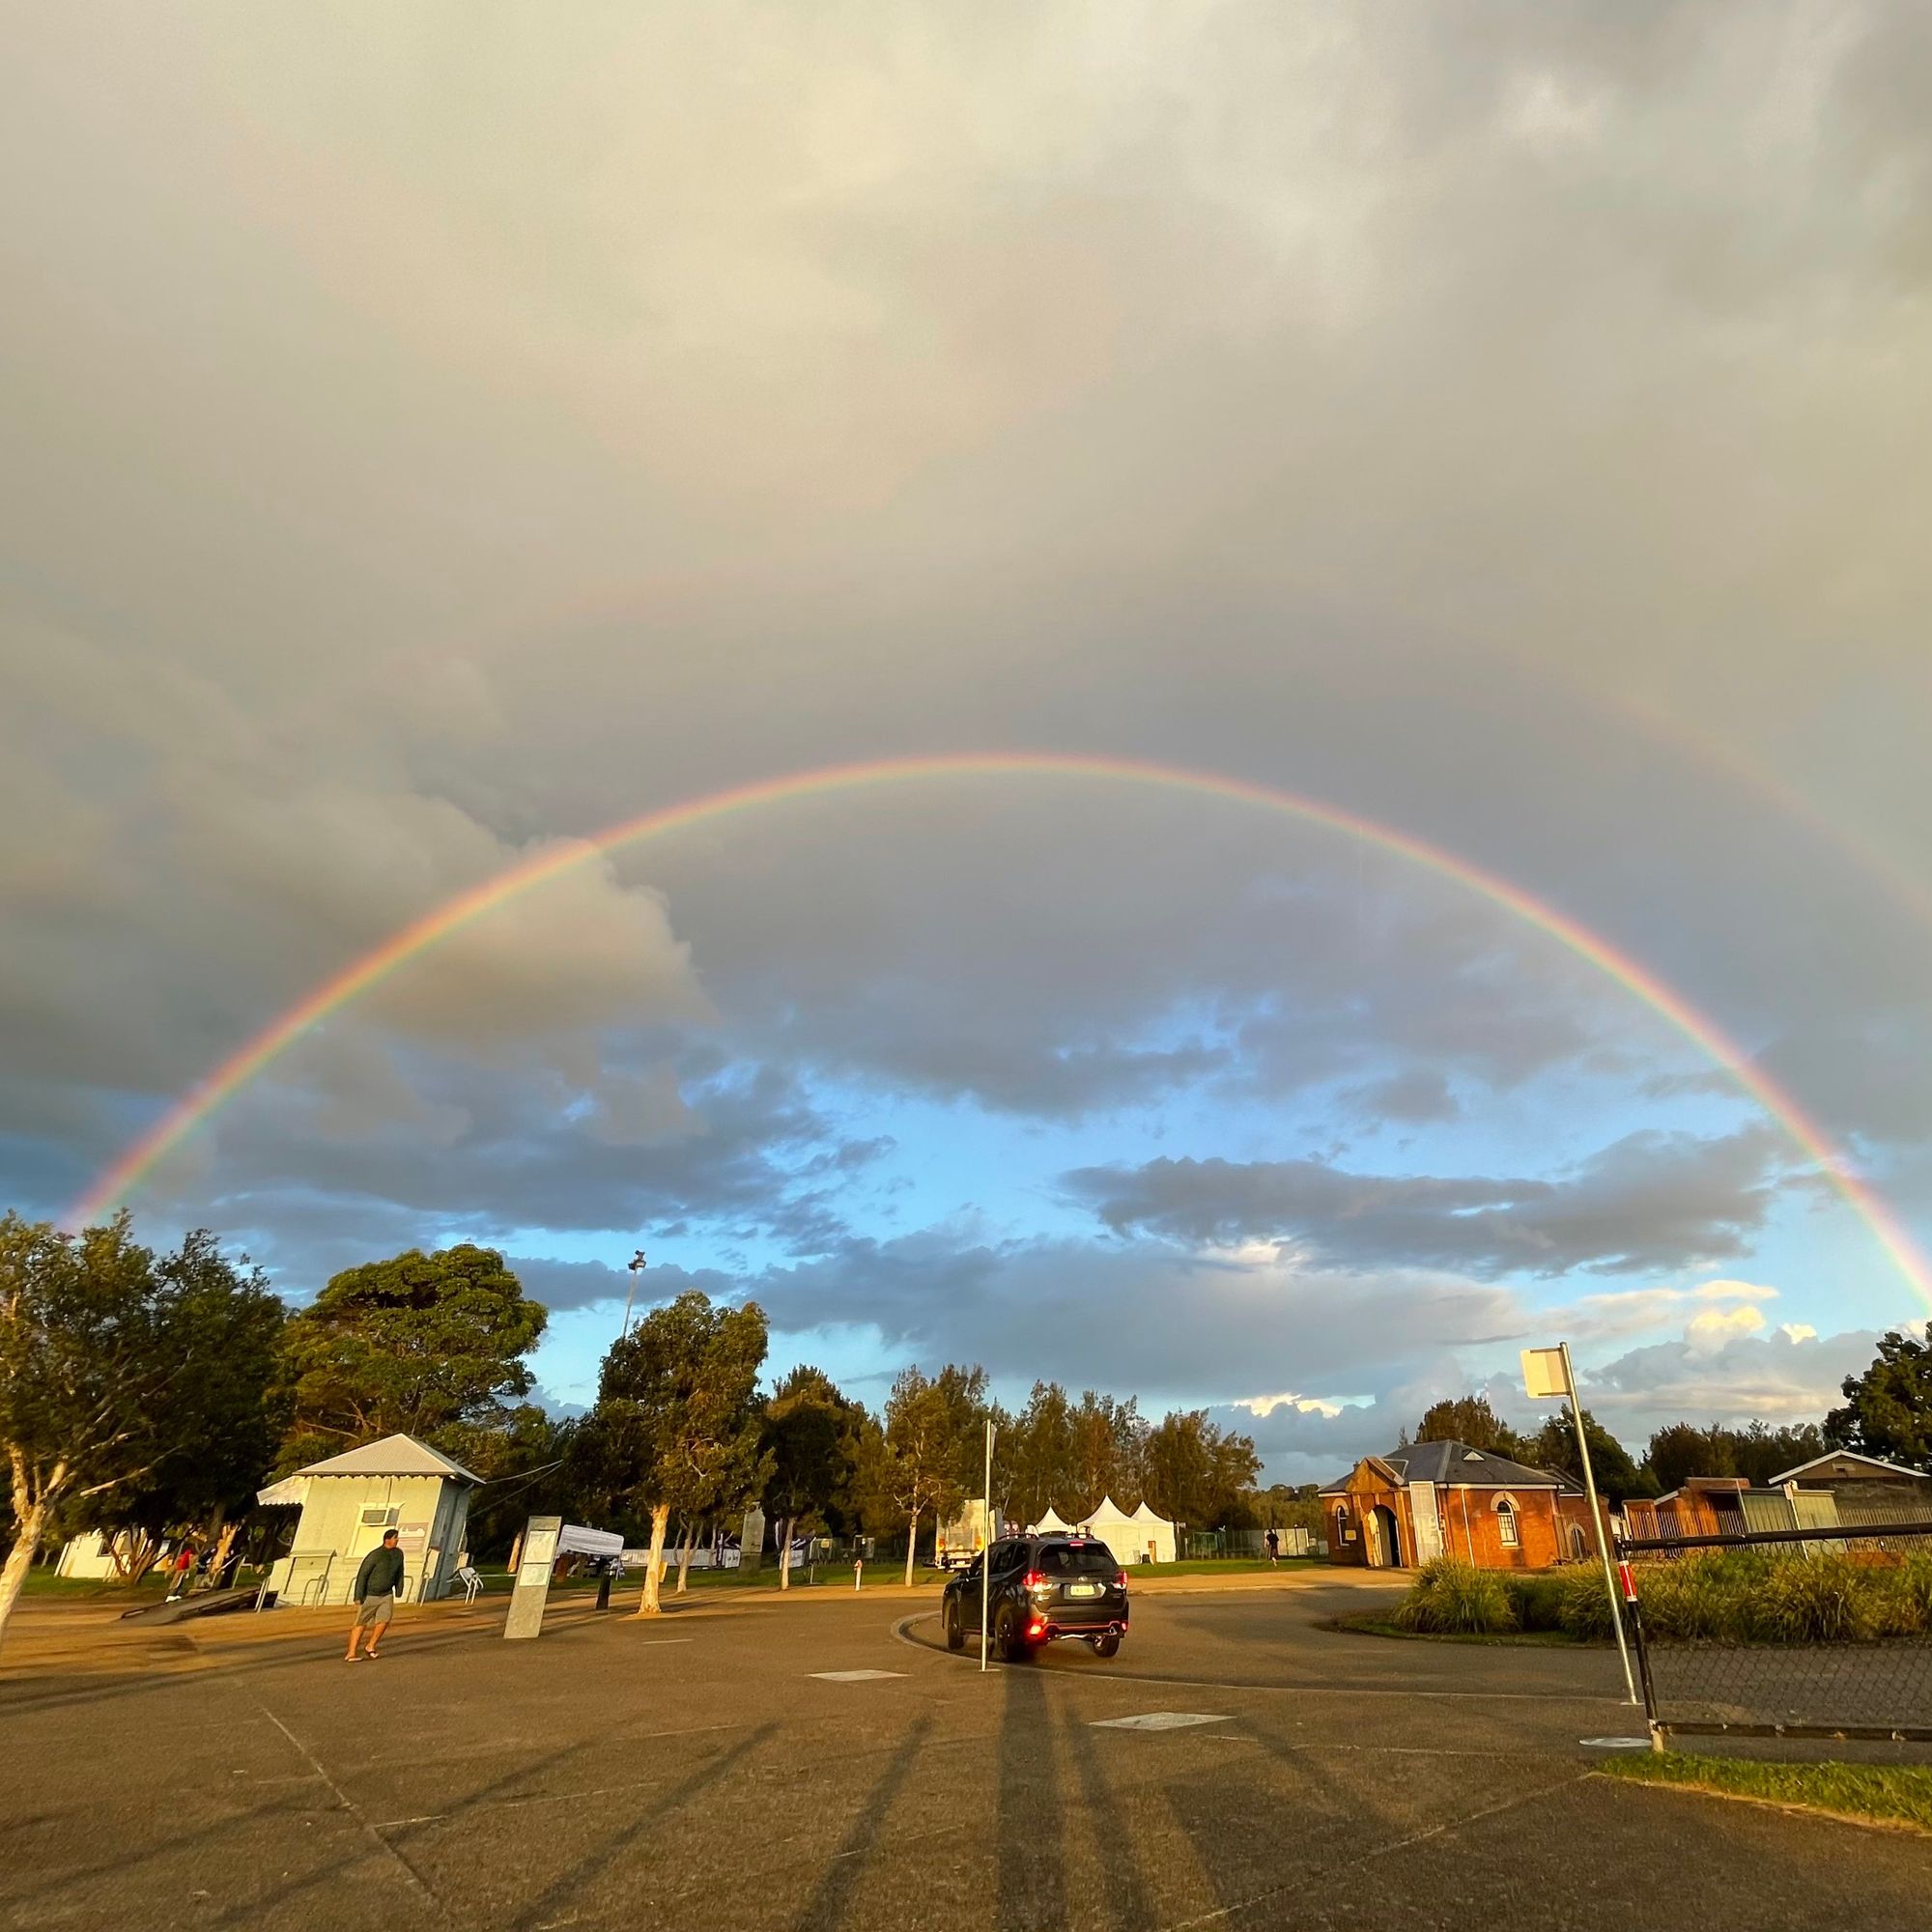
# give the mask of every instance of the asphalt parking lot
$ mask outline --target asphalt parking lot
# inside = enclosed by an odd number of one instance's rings
[[[1304,1579],[1249,1591],[1141,1597],[1122,1656],[1108,1664],[1080,1650],[988,1673],[944,1650],[927,1603],[833,1595],[682,1609],[654,1622],[567,1608],[534,1644],[500,1641],[501,1605],[441,1606],[400,1620],[379,1662],[345,1666],[336,1624],[301,1613],[187,1625],[0,1680],[0,1923],[10,1926],[486,1927],[1040,1927],[1632,1928],[1924,1928],[1932,1890],[1932,1841],[1714,1799],[1608,1782],[1578,1739],[1631,1729],[1612,1658],[1591,1652],[1396,1643],[1321,1627],[1362,1593]]]

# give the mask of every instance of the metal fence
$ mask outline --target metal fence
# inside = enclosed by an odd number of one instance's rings
[[[1266,1556],[1265,1530],[1206,1530],[1182,1529],[1177,1553],[1182,1560],[1255,1559]],[[1280,1556],[1321,1554],[1326,1547],[1318,1544],[1304,1527],[1284,1527],[1277,1530]]]
[[[1746,1735],[1932,1742],[1932,1520],[1823,1524],[1619,1540],[1626,1626],[1635,1654],[1652,1735]]]

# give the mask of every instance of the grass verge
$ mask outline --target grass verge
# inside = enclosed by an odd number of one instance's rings
[[[1932,1834],[1932,1766],[1769,1762],[1665,1752],[1613,1757],[1601,1767],[1604,1775],[1643,1783],[1670,1785],[1813,1810],[1855,1821],[1911,1828]]]

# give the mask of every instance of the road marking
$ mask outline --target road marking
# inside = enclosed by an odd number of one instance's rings
[[[906,1673],[875,1669],[857,1669],[859,1670],[814,1672],[809,1674],[818,1680],[838,1683],[852,1683],[903,1677]]]
[[[254,1699],[256,1706],[310,1766],[318,1777],[328,1787],[351,1819],[401,1870],[407,1883],[415,1889],[445,1926],[454,1922],[440,1897],[401,1851],[390,1842],[327,1772],[314,1752],[292,1732],[259,1698]]]
[[[1160,1711],[1122,1718],[1094,1721],[1091,1727],[1102,1727],[1158,1731],[1228,1721],[1227,1715]]]
[[[1651,1749],[1651,1740],[1647,1737],[1610,1736],[1584,1737],[1578,1741],[1583,1747],[1609,1750]]]

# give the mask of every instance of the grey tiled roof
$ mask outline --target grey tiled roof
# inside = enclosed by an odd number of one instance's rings
[[[1479,1451],[1458,1441],[1433,1441],[1395,1449],[1376,1459],[1390,1465],[1407,1481],[1419,1481],[1454,1487],[1569,1490],[1577,1487],[1556,1472],[1534,1468],[1492,1452]],[[1345,1476],[1321,1493],[1338,1489]]]

